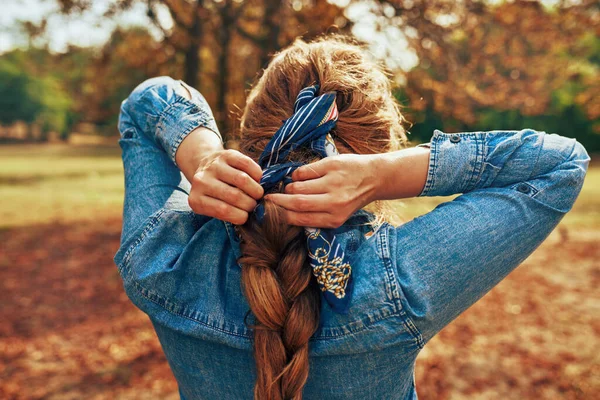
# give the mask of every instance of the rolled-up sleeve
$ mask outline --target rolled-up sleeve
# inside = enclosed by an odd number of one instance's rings
[[[136,87],[128,98],[122,103],[119,130],[123,132],[133,126],[161,147],[175,163],[175,155],[179,145],[188,134],[199,127],[204,127],[213,131],[222,141],[222,137],[218,129],[211,109],[203,95],[183,82],[169,77],[164,76],[148,79]],[[192,99],[188,99],[181,94],[183,90],[189,90]]]
[[[176,165],[175,155],[180,144],[188,134],[200,127],[205,127],[211,130],[221,139],[221,136],[209,105],[201,94],[181,81],[166,77],[157,77],[145,81],[136,87],[122,105],[118,123],[125,179],[125,195],[123,217],[122,243],[154,213],[163,208],[189,210],[187,198],[191,185]],[[191,99],[185,98],[185,89],[190,93]]]
[[[485,140],[485,133],[479,132],[473,132],[457,134],[448,134],[435,130],[431,140],[427,145],[431,148],[428,172],[425,186],[419,196],[445,196],[468,191],[482,171]]]

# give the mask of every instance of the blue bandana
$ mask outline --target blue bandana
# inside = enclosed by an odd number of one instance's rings
[[[308,147],[323,157],[339,154],[329,132],[336,124],[338,117],[335,91],[316,96],[320,86],[315,85],[304,88],[298,95],[294,107],[294,113],[280,128],[271,139],[260,156],[259,163],[263,170],[263,175],[260,183],[266,195],[280,184],[286,185],[292,181],[291,173],[305,163],[286,161],[290,152],[301,147]],[[337,242],[333,230],[305,227],[310,263],[324,298],[335,312],[347,314],[352,295],[353,283],[350,264],[344,259],[344,251]],[[261,201],[255,210],[259,223],[264,219],[264,205]]]

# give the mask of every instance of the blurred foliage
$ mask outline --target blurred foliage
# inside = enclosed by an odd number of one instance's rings
[[[211,104],[218,124],[224,132],[231,132],[237,112],[228,104],[243,104],[245,100],[245,91],[261,67],[265,66],[273,53],[289,44],[298,36],[310,38],[325,31],[334,24],[350,27],[340,8],[326,1],[234,0],[117,0],[112,2],[105,16],[110,18],[141,3],[146,7],[148,19],[152,26],[161,33],[162,39],[156,42],[144,29],[117,30],[107,45],[101,50],[100,65],[95,67],[98,74],[115,80],[113,94],[117,96],[134,88],[130,85],[139,83],[141,75],[149,76],[168,73],[199,89]],[[92,3],[86,0],[58,0],[63,13],[70,14],[82,13],[92,7]],[[158,16],[161,10],[167,13],[170,25]],[[102,105],[110,106],[110,98],[104,98]],[[124,81],[126,90],[121,90],[120,81]]]
[[[4,60],[0,60],[0,122],[7,124],[20,120],[30,123],[34,121],[36,116],[40,113],[42,106],[41,101],[31,89],[34,78],[25,73],[17,66]]]
[[[433,129],[455,131],[532,128],[578,138],[591,152],[600,150],[600,5],[592,0],[559,1],[549,8],[539,1],[516,1],[493,4],[483,1],[374,0],[370,1],[278,0],[116,0],[111,2],[104,18],[109,18],[140,5],[146,8],[148,21],[155,33],[151,34],[147,27],[117,28],[107,42],[99,48],[69,48],[65,54],[53,54],[43,48],[31,47],[6,53],[0,59],[1,123],[6,124],[17,119],[42,124],[45,128],[67,134],[73,125],[79,122],[93,123],[102,134],[115,134],[119,105],[136,84],[154,75],[170,75],[184,80],[199,89],[212,106],[219,125],[226,136],[232,137],[248,88],[274,52],[301,36],[308,40],[331,29],[348,33],[362,21],[348,18],[350,8],[368,4],[366,10],[375,18],[374,35],[395,28],[407,40],[409,49],[419,58],[417,66],[408,71],[389,71],[399,78],[396,92],[410,123],[410,140],[428,141]],[[58,0],[61,13],[75,15],[85,12],[92,4],[86,0]],[[39,26],[29,25],[23,27],[38,42],[45,28],[44,20]],[[396,51],[394,42],[387,38],[388,54]]]
[[[35,123],[40,127],[43,137],[50,131],[54,131],[64,135],[71,129],[71,98],[69,94],[63,87],[60,80],[51,75],[40,76],[27,70],[31,56],[46,56],[39,53],[34,55],[29,52],[16,51],[0,59],[0,123],[9,124],[19,120],[28,123]]]
[[[431,37],[424,36],[416,38],[420,45],[414,45],[421,63],[407,74],[405,87],[398,94],[411,111],[416,111],[411,134],[423,141],[430,137],[432,129],[464,130],[518,129],[528,127],[578,138],[582,143],[596,150],[600,149],[600,8],[597,2],[581,2],[576,6],[565,6],[549,10],[537,2],[518,1],[485,8],[478,2],[467,2],[460,5],[468,9],[454,13],[460,17]]]

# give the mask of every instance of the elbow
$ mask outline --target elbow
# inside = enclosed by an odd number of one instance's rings
[[[567,163],[571,172],[575,175],[575,179],[580,189],[583,184],[591,159],[587,151],[583,145],[579,141],[572,139],[574,143],[571,150],[570,155],[566,158],[565,163]]]
[[[168,76],[160,76],[147,79],[136,86],[127,98],[123,101],[123,105],[130,108],[137,108],[141,106],[151,105],[156,102],[156,97],[164,97],[165,92],[173,89],[177,83],[176,80]]]
[[[178,83],[175,79],[169,76],[159,76],[147,79],[139,84],[135,88],[130,95],[129,98],[142,96],[147,90],[152,89],[156,89],[173,87]]]
[[[168,76],[160,76],[145,80],[133,89],[129,96],[121,103],[119,119],[119,131],[122,133],[132,126],[137,126],[139,129],[146,130],[150,128],[149,124],[156,123],[157,119],[174,99],[175,88],[177,84],[176,80]]]
[[[540,190],[534,195],[536,199],[562,214],[569,212],[574,205],[583,187],[590,161],[590,157],[583,145],[575,139],[553,134],[545,134],[538,158],[539,173],[534,175],[533,184]]]
[[[569,144],[566,150],[561,154],[566,155],[563,162],[558,167],[554,173],[557,179],[557,187],[561,188],[558,194],[557,203],[562,205],[563,212],[567,212],[571,210],[583,187],[590,161],[590,157],[585,148],[582,144],[574,139],[568,138],[564,138]]]
[[[569,171],[569,178],[578,181],[583,182],[589,166],[590,157],[585,148],[580,142],[573,138],[562,136],[554,133],[552,134],[545,134],[540,155],[540,161],[555,170]]]
[[[575,142],[570,155],[565,162],[566,165],[565,170],[569,171],[570,175],[570,186],[572,189],[572,203],[570,209],[571,209],[579,195],[583,187],[589,164],[591,159],[584,146],[579,142],[573,139]]]

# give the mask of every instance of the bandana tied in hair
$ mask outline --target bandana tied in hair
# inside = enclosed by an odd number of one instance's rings
[[[260,183],[265,193],[269,193],[280,184],[286,185],[292,181],[291,176],[294,170],[305,164],[298,162],[288,162],[287,158],[290,152],[301,147],[307,147],[323,157],[338,155],[337,149],[329,132],[336,124],[338,117],[335,91],[316,96],[320,86],[314,85],[305,88],[298,94],[294,107],[294,113],[280,128],[271,139],[260,156],[259,163],[263,170],[263,175]],[[343,314],[347,313],[352,295],[353,283],[351,272],[351,267],[344,257],[344,251],[336,240],[333,230],[305,227],[310,264],[325,299],[334,311]],[[264,205],[261,201],[255,210],[258,221],[262,222],[264,215]]]

